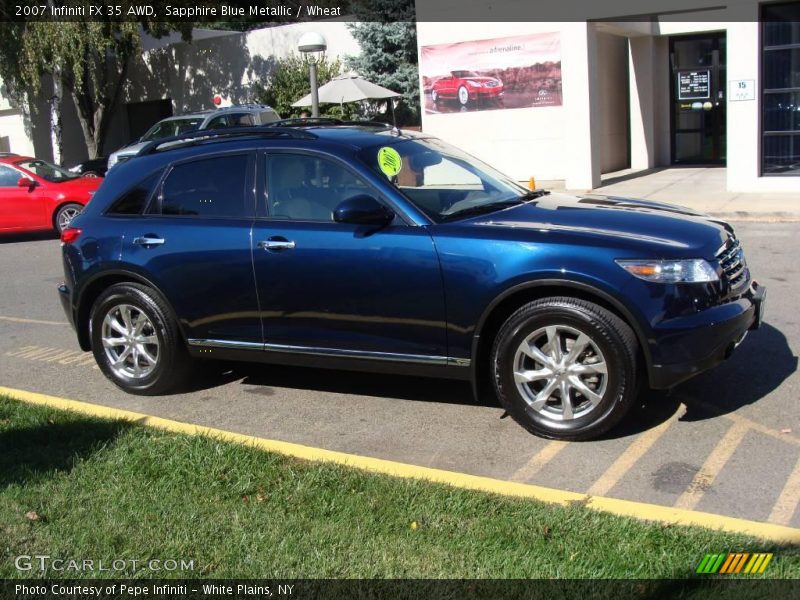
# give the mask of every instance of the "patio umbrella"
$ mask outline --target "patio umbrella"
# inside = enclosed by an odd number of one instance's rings
[[[372,83],[355,74],[348,74],[337,77],[319,88],[318,93],[320,103],[327,103],[340,104],[371,99],[388,99],[402,96],[401,94]],[[295,107],[311,106],[311,95],[308,94],[291,105]]]

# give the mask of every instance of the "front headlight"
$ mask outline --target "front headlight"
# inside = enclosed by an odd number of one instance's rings
[[[705,259],[688,259],[686,260],[616,260],[617,264],[636,277],[647,281],[661,283],[704,283],[718,281],[718,275],[712,266]]]

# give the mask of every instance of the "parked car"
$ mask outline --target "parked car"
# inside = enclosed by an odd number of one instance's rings
[[[488,383],[507,411],[528,430],[550,438],[579,439],[598,435],[618,422],[633,403],[640,384],[666,389],[723,361],[762,318],[766,290],[753,280],[731,225],[673,205],[619,198],[579,197],[528,190],[480,161],[433,137],[371,125],[317,123],[190,134],[147,145],[135,161],[112,169],[93,201],[62,235],[65,281],[57,290],[83,350],[92,351],[102,372],[121,389],[138,394],[163,394],[190,378],[190,359],[229,359],[469,379],[479,394]]]
[[[169,117],[153,125],[138,141],[112,153],[108,160],[108,170],[118,163],[134,157],[141,149],[151,142],[192,131],[198,130],[256,126],[268,124],[280,120],[280,116],[270,106],[257,104],[236,105],[212,110],[199,111],[185,115]]]
[[[108,165],[109,157],[98,157],[100,158],[90,159],[68,168],[67,170],[77,175],[85,177],[104,177],[108,169]]]
[[[493,77],[481,76],[472,71],[462,70],[455,70],[450,75],[437,79],[433,84],[431,90],[432,101],[436,103],[443,99],[455,99],[463,106],[477,100],[500,99],[504,93],[504,84],[498,79]]]
[[[99,179],[83,178],[42,160],[20,156],[0,157],[0,232],[16,232],[53,229],[59,232],[63,231],[88,202],[101,183]]]

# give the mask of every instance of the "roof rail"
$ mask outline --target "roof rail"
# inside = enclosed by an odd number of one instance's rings
[[[292,139],[318,139],[318,136],[306,131],[283,127],[277,127],[270,125],[259,126],[231,128],[194,131],[153,141],[144,146],[136,155],[141,156],[152,154],[156,152],[171,150],[201,143],[208,141],[223,140],[227,138],[246,137],[280,137]]]
[[[393,127],[389,123],[367,120],[343,120],[331,117],[300,117],[298,118],[290,118],[272,122],[267,126],[276,127],[297,127],[321,125],[348,126],[362,126],[388,128]]]

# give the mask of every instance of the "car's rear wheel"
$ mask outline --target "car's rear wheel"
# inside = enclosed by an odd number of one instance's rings
[[[165,303],[153,289],[143,285],[132,283],[121,283],[109,287],[95,302],[91,316],[92,351],[102,372],[114,383],[127,392],[145,395],[153,395],[165,393],[183,383],[188,373],[189,358],[177,325]]]
[[[635,335],[628,325],[613,313],[593,303],[566,297],[543,298],[526,304],[509,317],[497,335],[491,354],[491,362],[494,385],[502,405],[517,422],[533,433],[547,438],[571,440],[585,439],[598,436],[619,422],[632,405],[637,392],[637,344]]]
[[[468,89],[464,86],[460,86],[458,90],[458,99],[461,105],[465,106],[469,103],[470,99],[469,93]]]
[[[83,208],[82,204],[74,203],[67,203],[60,207],[54,215],[54,225],[56,232],[60,234],[63,231],[68,227],[73,219],[80,213]]]

